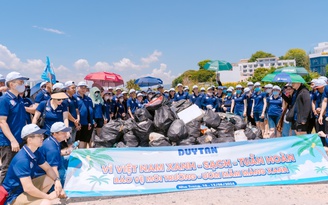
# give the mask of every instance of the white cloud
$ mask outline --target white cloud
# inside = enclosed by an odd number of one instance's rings
[[[151,74],[148,75],[151,76],[159,78],[163,81],[163,84],[171,84],[174,78],[176,78],[177,77],[173,75],[171,70],[167,70],[167,65],[163,63],[161,63],[159,68],[157,68],[153,69]]]
[[[73,65],[77,70],[85,70],[90,68],[90,66],[87,60],[85,59],[80,59],[76,61]]]
[[[145,58],[141,58],[141,62],[146,65],[150,64],[154,62],[156,62],[160,59],[159,58],[162,54],[162,52],[155,50],[152,54]]]
[[[294,179],[299,179],[312,177],[327,176],[326,173],[317,173],[316,168],[317,167],[322,167],[324,166],[328,168],[328,163],[323,157],[321,162],[315,162],[315,163],[309,160],[306,160],[304,164],[299,165],[298,169],[300,169],[293,175],[291,175],[291,178]]]
[[[37,26],[33,26],[33,28],[41,29],[42,30],[53,33],[61,35],[66,34],[64,32],[56,29],[50,28],[46,28]]]
[[[122,59],[118,62],[114,62],[113,64],[115,69],[119,70],[132,69],[140,70],[143,67],[140,65],[138,65],[134,63],[129,59],[128,58],[124,58]]]

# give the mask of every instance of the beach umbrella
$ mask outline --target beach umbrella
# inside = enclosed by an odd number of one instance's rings
[[[274,82],[283,83],[281,82],[288,83],[306,83],[304,79],[300,75],[296,74],[288,73],[272,73],[267,75],[261,80],[264,82]]]
[[[149,76],[145,77],[139,78],[135,80],[135,84],[139,85],[139,87],[148,87],[156,85],[163,84],[163,82],[160,78],[150,77],[152,76]]]
[[[118,74],[113,73],[109,72],[93,72],[95,73],[90,73],[87,75],[86,75],[84,79],[89,81],[93,81],[96,84],[98,84],[102,86],[107,86],[116,87],[124,84],[124,82],[121,76]]]
[[[205,64],[204,67],[205,70],[217,71],[221,71],[232,70],[232,65],[228,62],[220,60],[213,60],[215,61],[211,61]]]
[[[274,73],[282,73],[280,72],[289,73],[297,74],[303,76],[304,76],[309,74],[307,70],[303,67],[299,67],[290,66],[282,68],[281,68],[274,71]]]

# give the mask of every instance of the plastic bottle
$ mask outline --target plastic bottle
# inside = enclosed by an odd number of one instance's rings
[[[79,141],[75,141],[72,146],[72,150],[78,149],[78,148],[80,141],[78,140]]]

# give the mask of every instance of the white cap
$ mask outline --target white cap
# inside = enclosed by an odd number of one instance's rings
[[[52,88],[54,91],[56,88],[60,89],[64,89],[65,87],[63,83],[55,83]]]
[[[189,90],[189,88],[190,87],[186,86],[185,85],[184,90]]]
[[[233,89],[229,88],[228,87],[227,92],[232,92],[232,90]]]
[[[249,82],[248,81],[247,86],[253,86],[255,84],[253,82]]]
[[[65,84],[65,88],[67,88],[73,85],[74,85],[76,84],[72,81],[69,81],[65,82],[64,86]]]
[[[108,87],[108,90],[113,90],[113,87]]]
[[[116,90],[121,90],[121,91],[123,90],[119,87],[118,87],[114,90],[118,91]]]
[[[212,87],[211,86],[206,89],[209,90],[213,89],[213,87]]]
[[[40,88],[47,84],[47,82],[45,81],[43,82],[41,82],[40,87]]]
[[[247,87],[244,89],[244,93],[248,93],[250,90],[251,89]]]
[[[168,90],[164,90],[164,93],[168,93],[170,91]]]
[[[176,87],[182,86],[184,86],[180,83],[176,85],[178,86]]]
[[[142,97],[145,96],[141,93],[139,93],[138,92],[137,97],[142,96]]]
[[[259,82],[257,82],[253,85],[256,86],[261,86],[261,83]]]
[[[311,83],[315,83],[318,79],[313,79],[312,78]]]
[[[122,94],[127,94],[127,91],[123,91]]]
[[[175,89],[174,88],[170,88],[169,91],[172,92],[170,91],[175,91]]]
[[[78,87],[84,86],[88,87],[85,81],[82,81],[78,83]]]
[[[236,90],[238,88],[243,88],[243,86],[241,86],[240,84],[236,86]]]
[[[137,92],[135,90],[135,89],[130,89],[129,94]]]
[[[321,87],[327,85],[325,81],[323,80],[325,79],[319,79],[315,81],[315,87]]]
[[[40,129],[40,127],[39,127],[35,124],[27,124],[29,125],[25,125],[22,130],[21,133],[21,138],[23,139],[27,136],[33,134],[42,134],[46,132],[46,130],[44,129]]]
[[[205,91],[205,88],[203,87],[202,86],[200,90],[202,91]]]
[[[320,80],[318,79],[322,79],[327,83],[328,80],[327,77],[323,76],[321,76],[317,79]]]
[[[227,89],[231,89],[233,92],[234,89],[235,88],[231,86]]]
[[[271,84],[267,84],[263,87],[266,88],[273,88],[273,85]]]
[[[5,81],[6,83],[10,81],[17,80],[28,80],[30,79],[26,77],[21,75],[20,73],[16,72],[11,72],[7,74]]]
[[[54,123],[51,127],[50,131],[51,133],[62,132],[70,132],[71,130],[71,128],[70,127],[66,127],[64,123],[62,122],[58,122]]]
[[[0,82],[5,82],[5,77],[4,76],[0,74]]]
[[[273,85],[273,90],[277,90],[281,91],[281,88],[279,86],[275,85],[274,87]]]
[[[195,84],[192,88],[193,90],[199,87],[196,85]]]

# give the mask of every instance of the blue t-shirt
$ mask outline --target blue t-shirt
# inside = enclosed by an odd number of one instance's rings
[[[35,98],[35,103],[41,103],[42,101],[46,101],[50,99],[51,97],[50,93],[48,92],[44,89],[42,89],[41,92],[39,92]]]
[[[189,99],[192,103],[196,105],[200,108],[202,108],[202,103],[203,95],[200,94],[200,93],[197,95],[196,96],[193,92],[193,94],[189,95]]]
[[[77,99],[78,109],[80,113],[80,124],[83,125],[93,124],[93,106],[92,99],[86,95],[82,96],[78,93],[73,96]]]
[[[185,92],[180,93],[178,92],[177,92],[174,97],[174,101],[176,102],[180,100],[188,100],[189,98],[189,93]]]
[[[44,140],[43,144],[38,150],[48,164],[52,167],[56,166],[59,168],[60,168],[61,162],[61,150],[60,143],[52,136],[51,136]],[[45,174],[46,174],[46,172],[38,166],[37,166],[35,170],[35,177],[41,176]]]
[[[58,105],[58,106],[55,110],[51,107],[50,100],[46,101],[42,101],[38,106],[36,110],[40,112],[41,113],[40,117],[42,117],[44,110],[45,112],[45,118],[44,125],[43,129],[47,129],[46,130],[45,134],[49,136],[51,134],[50,129],[52,125],[56,122],[64,122],[63,115],[64,112],[67,112],[67,106],[64,104]]]
[[[0,97],[0,116],[4,116],[7,117],[7,123],[11,131],[11,132],[19,144],[22,144],[21,133],[22,128],[26,125],[26,113],[23,99],[19,96],[16,97],[14,94],[9,91],[7,91],[4,95]],[[3,132],[1,128],[0,131],[0,146],[10,146],[11,144],[7,137],[6,137]]]
[[[246,96],[247,102],[247,115],[250,116],[252,108],[253,101],[252,96]]]
[[[328,98],[328,86],[326,85],[324,89],[323,96],[323,98]],[[328,105],[326,108],[326,112],[325,116],[328,117]]]
[[[33,104],[31,100],[32,99],[27,98],[23,98],[24,105],[25,107],[29,107]],[[31,124],[32,122],[31,118],[31,114],[27,112],[26,113],[26,122],[27,124]]]
[[[279,96],[276,98],[275,99],[273,95],[271,95],[271,96],[267,98],[268,107],[267,111],[268,109],[268,115],[271,116],[281,116],[282,112],[282,103],[283,101],[281,96]]]
[[[115,114],[117,114],[117,118],[121,118],[123,113],[126,113],[124,105],[122,103],[118,102],[116,105],[117,109],[117,113]]]
[[[143,101],[139,102],[141,101],[137,100],[137,108],[144,108],[146,103]]]
[[[229,96],[231,97],[226,96],[224,99],[224,102],[223,103],[225,108],[227,108],[226,112],[231,112],[232,98],[235,96]]]
[[[244,100],[246,99],[246,95],[242,94],[237,96],[236,94],[233,98],[233,100],[235,104],[234,105],[234,111],[235,113],[244,112]]]
[[[138,106],[137,99],[133,99],[130,97],[127,101],[127,108],[130,108],[132,114],[134,114]]]
[[[63,104],[67,107],[70,114],[76,119],[77,119],[77,113],[76,109],[78,109],[77,99],[73,96],[71,98],[68,94],[67,97],[68,95],[68,99],[65,99],[62,104]],[[71,127],[75,127],[75,126],[74,122],[70,121],[69,122],[69,126]]]
[[[94,119],[99,119],[103,118],[103,104],[97,103],[99,104],[95,104],[93,110],[94,115]]]
[[[20,178],[29,177],[32,179],[35,177],[34,175],[36,167],[45,163],[45,159],[44,158],[39,151],[40,150],[36,150],[34,153],[25,145],[14,157],[11,162],[7,172],[6,176],[2,185],[10,195],[9,195],[5,204],[10,203],[17,198],[20,194],[24,192],[23,187],[20,181]]]
[[[254,102],[253,114],[254,113],[262,113],[264,105],[264,100],[266,100],[266,95],[268,95],[264,92],[259,92],[261,93],[254,93],[252,97],[252,98]]]
[[[217,104],[217,100],[215,96],[214,95],[210,96],[207,94],[203,96],[202,99],[202,103],[201,103],[203,107],[203,109],[207,110],[206,106],[208,105],[212,105],[213,108],[211,109],[215,108],[216,110]]]
[[[103,105],[103,107],[105,119],[109,120],[110,118],[110,114],[112,113],[111,106],[110,102],[109,101],[105,101]]]
[[[315,100],[315,108],[320,108],[323,100],[323,93],[317,92],[313,99],[314,102]]]

